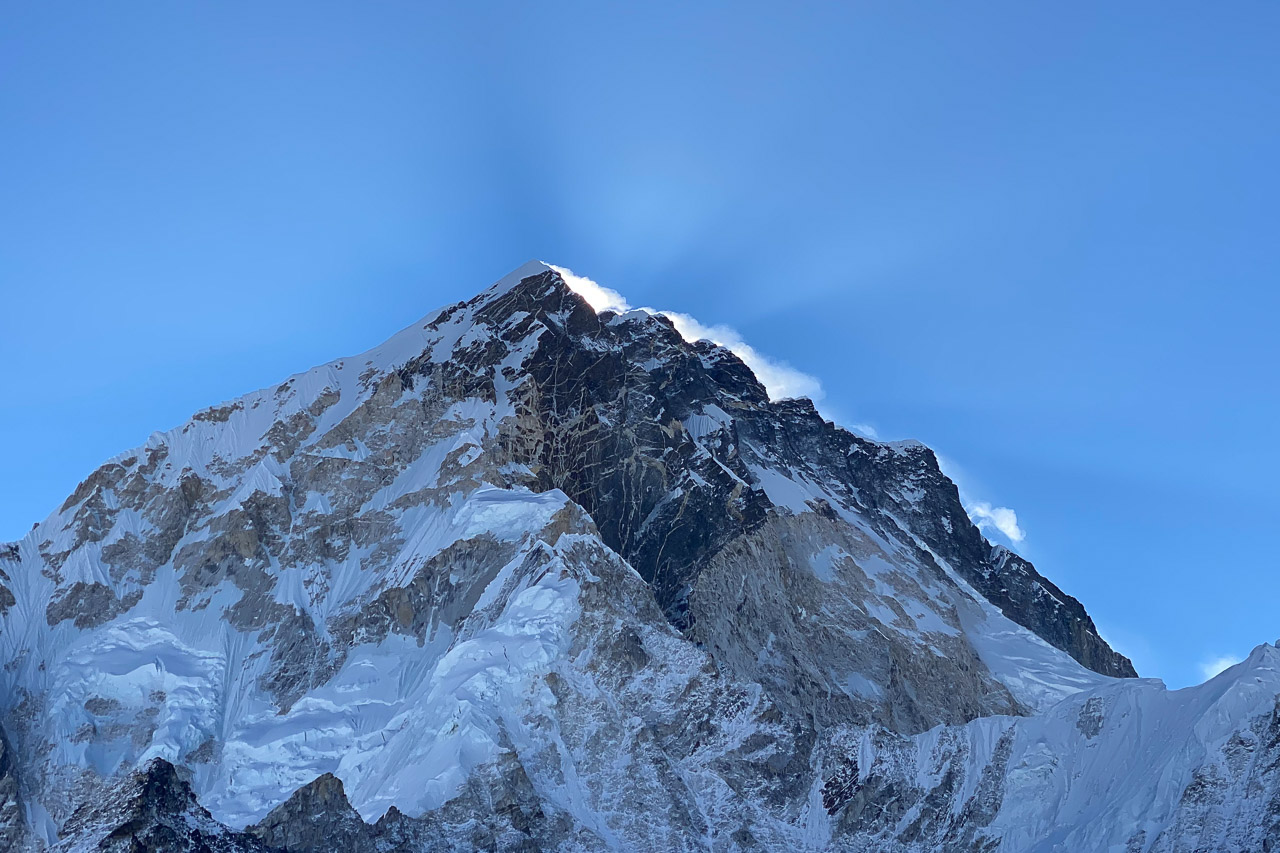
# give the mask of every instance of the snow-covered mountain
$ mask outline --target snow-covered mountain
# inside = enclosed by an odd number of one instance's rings
[[[442,850],[1269,850],[1280,838],[1280,651],[1267,645],[1207,684],[1176,692],[1144,679],[1100,638],[1085,609],[1017,555],[982,538],[926,446],[865,440],[823,420],[808,400],[770,400],[754,374],[727,348],[683,338],[670,319],[647,311],[597,312],[553,268],[531,262],[470,301],[444,308],[363,355],[339,360],[209,410],[102,465],[22,541],[0,547],[0,846],[34,850],[405,851]]]

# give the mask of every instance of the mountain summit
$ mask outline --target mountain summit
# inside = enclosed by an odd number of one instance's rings
[[[533,261],[470,300],[442,309],[376,347],[210,409],[102,465],[22,541],[0,547],[0,836],[12,849],[285,851],[586,850],[1104,850],[1263,849],[1280,827],[1280,652],[1269,646],[1202,687],[1169,693],[1106,645],[1082,606],[1015,553],[984,540],[927,446],[866,440],[824,420],[807,399],[776,400],[731,350],[684,337],[669,318],[649,311],[599,312],[554,268]]]

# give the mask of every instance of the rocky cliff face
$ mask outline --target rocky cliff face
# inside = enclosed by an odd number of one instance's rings
[[[28,849],[333,850],[926,850],[1181,849],[1193,839],[1267,839],[1275,831],[1274,650],[1259,650],[1249,668],[1178,695],[1133,677],[1132,665],[1103,642],[1083,608],[1017,555],[984,540],[926,446],[868,441],[824,421],[807,400],[775,401],[731,351],[682,337],[668,319],[648,312],[598,313],[552,269],[533,263],[471,300],[442,310],[376,348],[208,410],[101,467],[24,540],[0,550],[0,712],[13,749],[0,754],[0,832]]]
[[[175,767],[162,759],[154,759],[103,790],[76,810],[63,827],[65,838],[55,849],[69,853],[223,853],[272,853],[266,846],[250,835],[234,832],[216,821],[198,803],[188,784],[181,779]]]
[[[545,271],[489,303],[477,314],[504,331],[497,339],[511,344],[534,322],[545,326],[527,369],[531,380],[520,402],[519,440],[531,435],[551,436],[534,447],[515,447],[514,454],[537,470],[536,489],[559,488],[594,517],[605,543],[622,555],[655,587],[655,593],[674,626],[689,628],[688,596],[700,571],[728,542],[761,526],[771,508],[790,508],[800,496],[792,485],[768,491],[777,475],[852,514],[883,537],[918,537],[1010,617],[1097,672],[1122,677],[1136,676],[1131,664],[1103,643],[1083,607],[1039,575],[1030,564],[1005,549],[994,549],[968,520],[954,485],[942,474],[931,451],[918,444],[886,445],[861,438],[822,419],[807,399],[770,402],[761,383],[731,352],[704,341],[686,342],[667,318],[639,311],[623,317],[597,313],[553,271]],[[481,374],[497,367],[500,347],[471,360],[471,369]],[[513,315],[522,318],[514,328],[505,325]]]

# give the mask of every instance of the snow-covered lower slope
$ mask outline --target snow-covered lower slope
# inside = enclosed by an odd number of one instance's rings
[[[845,758],[828,801],[849,849],[894,851],[973,848],[1006,851],[1260,851],[1273,849],[1280,835],[1280,649],[1263,644],[1242,663],[1203,685],[1171,692],[1155,679],[1117,682],[1078,693],[1029,718],[990,717],[904,739],[873,728],[844,739]]]
[[[136,836],[228,850],[635,849],[1172,850],[1210,838],[1245,849],[1274,828],[1275,651],[1268,647],[1200,689],[1174,692],[1144,680],[1100,639],[1083,608],[1018,557],[983,540],[924,445],[867,441],[823,421],[807,400],[774,401],[736,355],[705,341],[686,341],[669,319],[646,312],[596,313],[552,268],[531,263],[472,300],[443,309],[377,347],[211,409],[103,465],[24,540],[0,548],[0,708],[8,745],[0,757],[0,836],[33,849]]]

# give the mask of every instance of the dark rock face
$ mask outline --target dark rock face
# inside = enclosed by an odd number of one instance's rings
[[[807,399],[770,404],[764,411],[743,419],[742,437],[757,448],[767,448],[769,463],[804,473],[840,496],[890,537],[905,528],[930,557],[938,556],[1008,617],[1098,673],[1118,677],[1137,677],[1132,664],[1103,641],[1082,605],[1039,574],[1031,564],[1001,546],[990,546],[963,509],[956,486],[941,472],[934,452],[921,444],[903,443],[890,448],[861,438],[822,420]]]
[[[141,599],[141,592],[135,592],[121,601],[108,586],[98,583],[76,582],[60,597],[50,603],[46,611],[46,619],[51,626],[65,620],[72,620],[77,628],[85,628],[104,623],[129,609]]]
[[[68,851],[98,851],[102,853],[275,853],[251,835],[232,831],[215,821],[197,801],[189,786],[169,762],[157,759],[124,779],[107,792],[76,811],[64,828],[63,835],[71,840],[59,847]]]
[[[300,789],[287,801],[276,808],[261,822],[248,828],[247,832],[274,848],[321,853],[359,853],[373,848],[374,829],[364,822],[348,801],[341,781],[331,774],[325,774]]]
[[[950,853],[984,853],[997,849],[1000,841],[985,831],[1000,810],[1012,741],[1012,731],[1001,735],[988,762],[974,768],[968,744],[950,733],[944,734],[923,768],[909,743],[885,731],[876,736],[876,758],[865,774],[861,774],[852,755],[823,786],[823,804],[849,838],[882,840],[885,849],[941,850]],[[919,779],[927,777],[937,780],[931,785],[921,785]]]
[[[958,488],[941,471],[933,451],[922,445],[908,445],[904,453],[886,454],[875,444],[854,438],[859,447],[849,450],[850,467],[848,480],[866,495],[885,525],[901,522],[932,552],[947,562],[959,575],[1007,616],[1096,672],[1115,677],[1137,677],[1130,660],[1111,649],[1098,634],[1093,622],[1079,601],[1065,593],[1037,572],[1032,564],[1002,546],[991,546],[970,521],[960,502]],[[910,500],[903,493],[913,492]]]
[[[682,630],[689,629],[688,596],[700,571],[729,542],[760,527],[773,504],[751,470],[756,466],[795,472],[822,487],[889,537],[915,536],[927,562],[936,555],[1009,617],[1096,672],[1117,677],[1135,677],[1133,665],[1104,642],[1081,604],[1040,575],[1028,561],[985,540],[964,511],[955,485],[941,472],[932,450],[912,442],[889,446],[861,438],[823,420],[807,399],[772,402],[750,370],[729,351],[706,342],[687,343],[664,316],[597,314],[552,271],[527,279],[485,308],[484,316],[499,325],[516,314],[525,317],[506,334],[514,341],[536,320],[548,327],[529,366],[520,428],[508,437],[508,450],[514,460],[530,463],[540,488],[560,488],[592,515],[606,543],[623,555],[651,585],[670,622]],[[489,348],[477,351],[475,363],[453,363],[452,370],[479,377],[506,353]],[[701,417],[694,436],[689,421]]]
[[[1032,631],[1056,647],[1068,652],[1083,665],[1102,674],[1126,678],[1137,677],[1137,672],[1127,658],[1109,647],[1099,634],[1093,621],[1079,601],[1064,592],[1037,572],[1031,563],[1002,546],[993,546],[986,564],[965,570],[965,578],[987,598],[1001,608],[1005,615]]]

